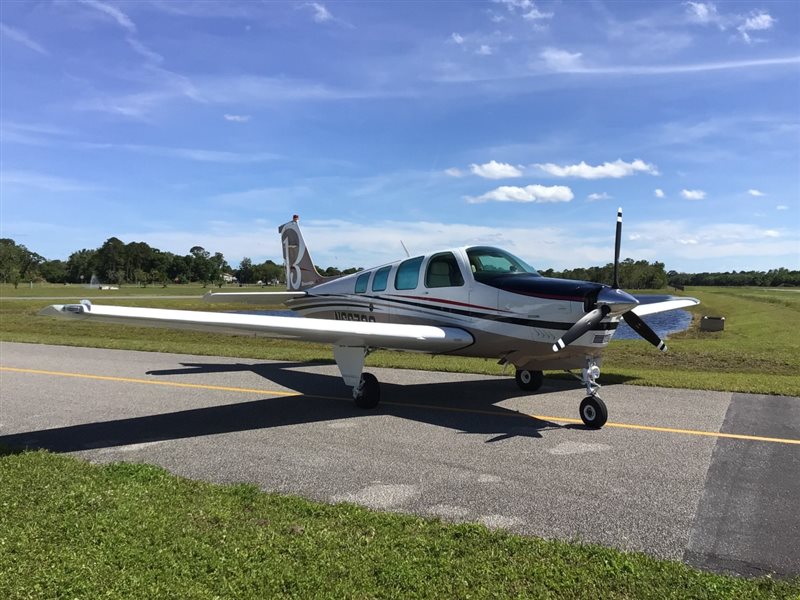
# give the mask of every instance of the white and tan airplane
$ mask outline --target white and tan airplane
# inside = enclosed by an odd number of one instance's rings
[[[298,217],[280,227],[288,292],[210,293],[204,298],[211,302],[239,302],[261,305],[283,304],[306,319],[294,317],[96,305],[85,299],[78,304],[51,305],[39,314],[122,324],[174,328],[329,343],[345,384],[352,387],[356,406],[373,409],[380,401],[380,386],[374,374],[363,372],[366,355],[377,349],[385,349],[489,358],[516,367],[516,382],[523,391],[536,391],[542,384],[544,370],[581,370],[580,378],[588,393],[580,405],[579,415],[587,428],[601,428],[607,420],[607,408],[598,395],[601,353],[613,336],[620,320],[624,319],[637,333],[664,352],[667,346],[640,316],[699,304],[695,298],[667,296],[632,296],[618,287],[618,269],[622,218],[621,208],[617,220],[613,285],[543,277],[522,260],[499,248],[484,246],[461,247],[413,257],[339,277],[322,277],[316,270],[300,230]]]

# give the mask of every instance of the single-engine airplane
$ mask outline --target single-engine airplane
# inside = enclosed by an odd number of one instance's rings
[[[619,288],[618,279],[622,218],[621,208],[617,217],[613,285],[544,277],[518,257],[496,247],[474,246],[450,249],[412,257],[344,276],[324,277],[317,272],[300,230],[298,216],[279,228],[286,271],[287,292],[207,293],[204,299],[211,302],[238,302],[261,305],[283,304],[305,318],[100,305],[84,300],[77,304],[51,305],[39,314],[97,321],[332,343],[334,358],[346,385],[351,386],[356,406],[367,409],[376,407],[380,399],[380,387],[375,375],[363,371],[366,356],[376,348],[499,359],[499,365],[513,364],[517,386],[526,391],[536,391],[543,383],[543,370],[579,370],[587,393],[578,412],[587,428],[601,428],[607,420],[607,407],[598,395],[601,354],[612,338],[622,318],[641,336],[664,352],[667,346],[640,316],[699,304],[695,298],[667,296],[633,296]]]

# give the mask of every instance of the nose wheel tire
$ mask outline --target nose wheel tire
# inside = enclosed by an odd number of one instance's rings
[[[537,391],[541,386],[543,382],[543,371],[533,371],[521,369],[517,369],[515,375],[515,380],[519,388],[524,391]]]
[[[371,409],[376,407],[380,400],[380,385],[376,377],[370,373],[363,373],[361,379],[358,392],[354,396],[355,405],[359,408],[364,409]]]
[[[591,429],[600,429],[606,423],[608,414],[606,406],[602,399],[596,396],[586,396],[581,403],[579,411],[581,419],[586,426]]]

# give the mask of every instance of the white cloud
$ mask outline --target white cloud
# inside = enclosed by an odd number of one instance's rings
[[[724,15],[719,13],[714,3],[692,2],[686,2],[687,15],[690,22],[703,25],[714,24],[722,31],[735,26],[743,41],[749,44],[754,41],[748,32],[757,31],[764,31],[772,28],[777,20],[764,10],[753,11],[747,15],[729,13]]]
[[[681,191],[681,195],[684,199],[691,200],[701,200],[706,198],[706,192],[701,190],[692,190],[684,189]]]
[[[492,0],[496,3],[505,5],[510,13],[515,14],[521,14],[524,20],[534,21],[538,20],[549,19],[553,17],[553,13],[545,13],[539,10],[538,8],[532,0]]]
[[[775,230],[765,230],[764,233],[765,237],[776,238],[780,237],[781,236],[780,232],[779,232]]]
[[[771,29],[776,21],[769,13],[762,11],[751,13],[737,28],[745,42],[750,43],[753,41],[748,32],[753,31],[762,31]]]
[[[449,168],[444,171],[445,174],[451,177],[460,177],[464,176],[464,172],[457,168],[453,167]]]
[[[332,20],[333,16],[327,8],[323,4],[316,2],[312,2],[307,4],[312,8],[314,12],[313,16],[313,20],[318,23],[323,23]]]
[[[486,56],[490,55],[493,53],[492,49],[489,45],[483,44],[474,52],[479,55]]]
[[[132,144],[84,143],[78,146],[89,149],[117,149],[151,155],[191,160],[199,162],[209,162],[227,164],[251,164],[272,161],[282,157],[279,155],[266,152],[240,153],[227,151],[187,148]]]
[[[757,189],[748,189],[747,191],[749,195],[756,197],[762,197],[766,195],[761,191]]]
[[[224,119],[228,121],[240,123],[244,123],[250,121],[251,117],[250,115],[244,115],[228,114],[224,114]]]
[[[592,193],[587,196],[587,200],[591,201],[608,200],[613,198],[608,193],[604,192],[600,193]]]
[[[519,177],[522,176],[522,171],[513,165],[505,163],[500,163],[493,160],[482,165],[470,164],[470,171],[474,174],[487,179],[498,179]]]
[[[453,42],[460,45],[464,43],[465,40],[464,37],[459,34],[455,32],[451,34],[451,38]]]
[[[0,22],[0,33],[12,40],[13,40],[42,55],[49,55],[49,52],[37,42],[32,39],[25,33],[18,29],[13,28]]]
[[[0,183],[4,186],[20,186],[54,192],[83,192],[104,189],[95,184],[29,171],[15,171],[4,171],[0,172]]]
[[[552,70],[562,72],[568,72],[582,69],[582,63],[581,61],[582,53],[571,53],[565,50],[549,47],[540,52],[540,56],[544,61],[546,66]]]
[[[111,17],[122,27],[132,34],[135,34],[137,30],[136,26],[130,18],[123,12],[115,7],[96,0],[79,0],[81,4],[91,7]]]
[[[782,211],[787,210],[790,208],[786,205],[777,205],[776,208],[776,210]]]
[[[574,196],[570,188],[566,186],[544,186],[535,184],[523,187],[511,186],[501,186],[482,195],[477,197],[466,197],[467,202],[473,204],[488,202],[492,201],[501,202],[543,203],[550,202],[568,202],[572,200]]]
[[[535,5],[527,12],[523,13],[523,19],[531,21],[531,20],[535,21],[538,20],[549,19],[553,17],[555,13],[547,13],[541,12]]]
[[[665,194],[663,190],[659,188],[656,188],[654,191],[655,196],[658,198],[664,198],[665,196]]]
[[[721,20],[716,7],[713,3],[691,2],[686,2],[687,13],[689,20],[696,23],[705,24],[713,23],[720,24]]]
[[[659,174],[657,168],[653,165],[637,159],[629,163],[619,159],[613,162],[607,162],[597,166],[591,166],[583,161],[576,165],[561,166],[551,163],[534,165],[549,174],[558,177],[576,177],[585,179],[618,178],[629,176],[639,172],[655,175]]]

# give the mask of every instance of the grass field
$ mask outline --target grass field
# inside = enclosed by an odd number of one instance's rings
[[[798,599],[800,581],[751,580],[699,572],[677,562],[659,561],[637,553],[624,553],[596,546],[520,537],[470,524],[455,525],[410,516],[378,513],[352,505],[325,505],[263,492],[249,485],[219,486],[178,478],[157,467],[119,463],[101,467],[44,452],[0,453],[0,598],[11,600],[34,598],[206,599],[319,598],[489,598],[684,599],[691,598],[762,599]]]
[[[701,305],[693,310],[695,321],[689,331],[671,336],[668,354],[662,354],[642,340],[613,340],[604,355],[602,383],[621,383],[771,394],[800,395],[800,350],[792,324],[800,321],[800,293],[788,290],[767,290],[756,288],[696,288],[685,291],[701,300]],[[3,285],[0,289],[0,340],[240,357],[256,359],[304,361],[333,359],[329,346],[188,332],[79,323],[39,317],[35,313],[54,301],[14,299],[26,296],[63,297],[67,302],[90,296],[94,302],[198,310],[241,310],[241,305],[205,304],[197,297],[209,290],[196,286],[172,286],[168,288],[123,288],[118,291],[97,291],[76,287],[56,286],[14,289]],[[502,370],[494,360],[474,359],[393,352],[377,352],[369,356],[367,365],[399,368],[501,374]],[[726,316],[725,331],[717,333],[700,332],[697,324],[701,315]],[[139,298],[114,300],[116,296],[165,295],[188,296],[180,299]]]
[[[0,598],[541,598],[759,598],[800,599],[800,581],[750,580],[698,572],[682,564],[590,545],[541,540],[490,531],[479,525],[454,525],[408,516],[378,513],[350,505],[323,505],[296,498],[262,493],[252,486],[219,486],[179,479],[154,466],[118,464],[101,467],[43,452],[16,453],[0,449]],[[665,357],[644,341],[616,341],[608,347],[601,381],[780,394],[800,395],[800,356],[794,336],[800,310],[800,294],[786,291],[710,288],[686,290],[704,303],[695,311],[695,327],[670,339],[670,352]],[[36,316],[53,295],[71,302],[89,296],[96,302],[203,310],[227,310],[241,307],[203,304],[197,297],[207,291],[198,287],[176,286],[168,288],[132,288],[103,292],[61,287],[0,288],[0,336],[1,340],[243,357],[255,359],[332,360],[331,348],[311,344],[73,322]],[[381,352],[369,356],[370,365],[499,374],[495,361]],[[700,333],[696,322],[702,314],[726,316],[725,332]],[[178,299],[152,298],[113,300],[121,296],[155,296],[186,296]]]

